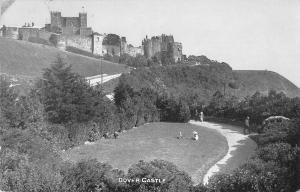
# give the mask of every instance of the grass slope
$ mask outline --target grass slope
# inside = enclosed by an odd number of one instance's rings
[[[67,151],[63,154],[63,158],[73,161],[77,161],[81,159],[91,158],[95,158],[102,162],[107,162],[114,167],[126,171],[131,165],[136,163],[140,160],[150,161],[156,159],[161,159],[169,161],[173,163],[183,170],[189,173],[192,177],[193,181],[197,182],[202,181],[202,178],[209,168],[226,154],[228,148],[226,138],[215,131],[202,127],[189,124],[177,123],[150,123],[121,134],[119,139],[105,139],[99,140],[95,145],[83,145]],[[194,130],[198,131],[200,140],[196,141],[190,139]],[[179,133],[180,130],[185,138],[178,140],[176,137]]]
[[[287,79],[279,74],[271,71],[249,70],[235,70],[233,71],[240,85],[240,87],[239,91],[243,92],[246,95],[253,94],[254,92],[259,91],[263,93],[267,93],[268,91],[272,89],[286,93],[289,96],[300,96],[300,92],[299,88]]]
[[[240,98],[250,95],[252,95],[257,91],[264,93],[268,93],[272,88],[278,92],[282,91],[291,97],[300,96],[299,88],[285,78],[275,72],[267,71],[242,71],[232,70],[230,66],[222,63],[216,63],[208,65],[188,66],[181,65],[173,66],[157,67],[133,70],[130,74],[124,75],[122,81],[126,82],[134,88],[138,90],[144,87],[149,87],[160,92],[167,91],[176,95],[192,100],[194,95],[198,95],[200,101],[201,100],[207,102],[216,91],[224,92],[224,82],[226,82],[226,86],[225,90],[226,94],[234,95]]]
[[[12,75],[19,75],[32,76],[36,77],[42,75],[43,69],[48,67],[52,63],[56,60],[57,55],[61,55],[67,63],[72,64],[73,71],[77,72],[83,76],[91,76],[95,75],[100,74],[100,60],[63,51],[61,51],[55,48],[43,45],[30,43],[31,42],[19,41],[10,39],[2,38],[0,36],[0,73],[6,73]],[[128,71],[128,68],[124,65],[113,63],[106,61],[102,61],[103,67],[103,73],[110,74],[116,74]]]

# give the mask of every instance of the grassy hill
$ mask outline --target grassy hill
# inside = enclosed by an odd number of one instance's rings
[[[168,92],[188,100],[194,100],[196,97],[203,101],[208,101],[215,92],[218,91],[227,95],[234,95],[240,98],[248,95],[252,95],[257,91],[264,93],[268,93],[269,90],[283,91],[283,92],[292,97],[296,96],[300,96],[299,88],[289,81],[277,73],[269,71],[238,71],[232,70],[228,64],[222,63],[216,63],[208,65],[186,66],[182,65],[157,67],[133,70],[130,74],[123,75],[122,82],[126,82],[137,90],[141,89],[143,87],[149,87],[160,92]]]
[[[284,77],[277,73],[271,71],[253,70],[234,70],[233,72],[240,86],[239,91],[240,92],[244,94],[242,95],[248,95],[258,91],[265,93],[272,89],[282,92],[289,96],[300,96],[300,89],[294,84]]]
[[[43,45],[30,43],[31,42],[19,41],[10,39],[2,38],[0,36],[0,73],[6,73],[12,75],[20,75],[36,77],[41,75],[44,68],[46,68],[55,61],[57,56],[60,55],[64,58],[67,63],[72,64],[73,71],[78,73],[83,76],[91,76],[95,75],[100,74],[100,65],[101,61],[98,59],[92,58],[71,53],[59,50],[55,48]],[[103,73],[110,74],[116,74],[128,71],[127,65],[122,65],[106,61],[102,61],[102,67]]]

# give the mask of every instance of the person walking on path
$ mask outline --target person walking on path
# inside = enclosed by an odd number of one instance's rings
[[[245,120],[245,124],[243,132],[244,132],[245,135],[246,133],[246,129],[250,135],[250,118],[248,115]]]
[[[201,110],[200,115],[200,121],[203,122],[204,120],[204,114]]]

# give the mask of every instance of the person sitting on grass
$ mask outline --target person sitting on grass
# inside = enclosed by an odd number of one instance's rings
[[[119,135],[118,132],[114,132],[113,137],[114,135],[114,137],[116,140]]]
[[[195,130],[193,133],[193,140],[196,140],[196,142],[199,138],[198,134]]]
[[[181,139],[183,138],[181,131],[179,132],[179,136],[176,138]]]
[[[243,132],[245,133],[243,134],[246,134],[246,130],[247,130],[249,135],[250,133],[250,118],[248,115],[245,120],[245,124]]]
[[[105,139],[109,139],[107,138],[109,137],[107,132],[106,133],[105,132],[103,136]]]

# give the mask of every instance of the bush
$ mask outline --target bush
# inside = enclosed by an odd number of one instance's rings
[[[124,186],[118,183],[118,178],[124,178],[124,172],[117,170],[113,170],[110,165],[100,163],[95,160],[88,160],[86,161],[82,161],[74,165],[72,165],[63,171],[62,191],[67,192],[84,192],[91,191],[116,192],[123,191]]]
[[[270,143],[272,144],[267,144],[267,145],[260,148],[259,149],[257,152],[257,157],[267,162],[270,161],[276,162],[277,163],[282,167],[290,167],[295,164],[296,159],[297,155],[298,149],[292,147],[290,144],[286,143]]]
[[[144,183],[146,182],[130,183],[129,185],[131,190],[136,191],[153,191],[176,192],[188,192],[192,183],[191,179],[185,172],[181,171],[173,164],[169,162],[161,160],[155,160],[148,163],[143,161],[131,166],[128,171],[128,177],[132,179],[137,179],[135,178],[143,179],[141,178],[148,179],[154,178],[156,179],[160,179],[161,182],[152,182]]]

